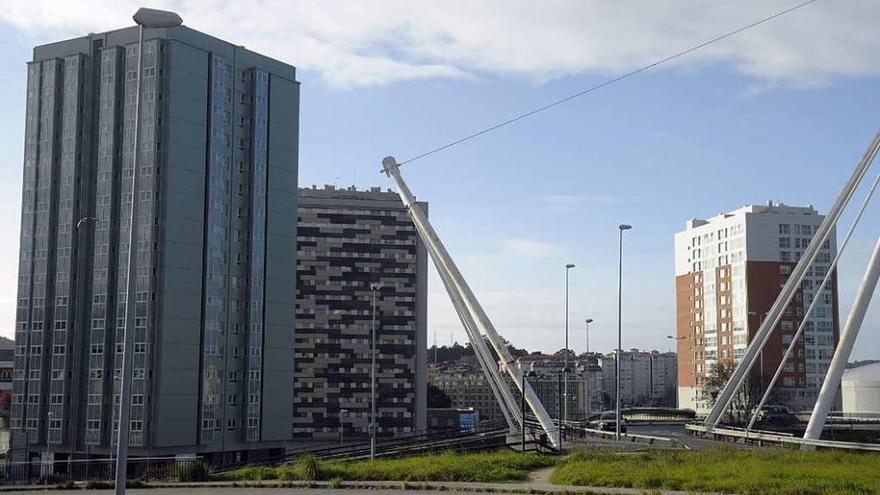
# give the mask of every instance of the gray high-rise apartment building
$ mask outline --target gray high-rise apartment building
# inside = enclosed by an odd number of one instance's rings
[[[238,457],[281,448],[291,436],[294,310],[299,87],[294,67],[185,27],[145,30],[137,203],[137,290],[135,306],[130,441],[133,455],[229,452]],[[136,28],[127,28],[36,47],[28,69],[21,240],[12,411],[13,449],[19,459],[49,450],[56,459],[89,454],[106,455],[115,444],[126,294],[138,56]]]
[[[382,285],[376,293],[376,361],[377,435],[387,437],[425,430],[427,426],[426,392],[427,252],[404,205],[396,193],[375,188],[364,191],[326,187],[299,190],[298,199],[296,330],[294,362],[293,436],[298,439],[322,440],[365,437],[369,434],[371,389],[370,372],[373,283]],[[427,203],[419,203],[426,211]]]

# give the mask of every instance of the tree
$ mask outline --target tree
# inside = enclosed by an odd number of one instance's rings
[[[761,394],[760,378],[751,373],[746,383],[742,385],[734,396],[722,419],[723,422],[739,425],[747,424],[753,411],[759,402]],[[702,398],[710,408],[714,406],[721,392],[733,373],[734,368],[731,364],[722,361],[710,368],[709,372],[706,376],[702,388]]]
[[[433,384],[429,383],[427,385],[427,408],[450,408],[452,405],[452,401],[448,395],[441,389]]]

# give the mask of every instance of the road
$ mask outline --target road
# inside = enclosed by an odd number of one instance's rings
[[[171,495],[183,493],[190,495],[214,495],[218,493],[222,495],[290,495],[296,494],[311,495],[400,495],[401,490],[385,489],[340,489],[322,488],[318,489],[300,488],[271,488],[225,487],[221,489],[210,488],[162,488],[134,489],[126,490],[126,494],[137,495]],[[54,489],[41,491],[21,491],[1,492],[5,495],[32,495],[42,493],[54,495],[58,495],[66,492]],[[89,495],[111,495],[115,492],[111,490],[76,490],[70,493]],[[417,495],[437,495],[437,490],[414,490],[408,489],[405,493]],[[465,490],[458,491],[453,489],[445,492],[450,494],[459,493],[467,493],[471,495],[476,495],[484,492]]]
[[[692,450],[704,450],[719,447],[719,443],[709,439],[693,436],[685,429],[684,424],[656,423],[654,424],[631,424],[627,427],[630,434],[667,438],[676,440],[675,449],[683,445]],[[574,440],[568,444],[566,448],[604,448],[629,451],[655,448],[664,449],[674,447],[667,442],[657,442],[652,445],[644,442],[635,442],[631,441],[617,442],[612,438],[600,437],[588,437],[584,439]]]

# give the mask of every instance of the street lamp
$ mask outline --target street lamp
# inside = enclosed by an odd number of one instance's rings
[[[764,382],[764,360],[763,356],[764,352],[762,347],[759,354],[759,367],[760,379],[762,386]],[[763,325],[763,321],[769,312],[764,312],[748,311],[747,315],[754,316],[759,316],[759,329]]]
[[[536,373],[532,369],[527,373],[520,362],[518,362],[521,374],[521,400],[520,404],[521,408],[521,452],[525,453],[526,431],[526,409],[525,392],[526,378],[536,376]]]
[[[678,341],[684,340],[693,336],[690,335],[678,336],[667,335],[666,338],[676,341],[676,363],[680,357],[677,347]],[[675,397],[675,407],[678,408],[679,406],[679,397],[678,390],[676,390]],[[692,358],[694,363],[696,360],[695,353],[691,352],[691,358]],[[678,373],[676,369],[676,381],[678,385]],[[690,375],[694,376],[694,372],[692,370]],[[693,342],[690,350],[693,351]]]
[[[86,223],[87,222],[94,222],[99,220],[95,217],[86,216],[79,219],[75,225],[75,229],[78,230],[82,224]]]
[[[376,443],[376,349],[376,293],[381,290],[382,286],[378,283],[371,283],[370,287],[372,298],[372,304],[371,347],[371,407],[370,430],[370,461],[374,460]]]
[[[172,12],[146,8],[141,8],[134,14],[133,19],[138,26],[138,48],[134,126],[133,131],[133,145],[131,197],[129,216],[129,229],[125,318],[123,347],[117,446],[117,457],[115,479],[115,495],[125,495],[130,422],[129,418],[131,398],[131,371],[132,365],[130,353],[134,338],[134,308],[136,292],[137,257],[135,253],[137,246],[137,228],[136,221],[138,217],[137,206],[139,175],[138,167],[140,150],[139,127],[140,127],[143,68],[143,41],[145,28],[172,28],[182,24],[182,20],[178,14]]]
[[[615,439],[620,442],[621,428],[621,383],[620,385],[621,371],[622,337],[622,279],[623,231],[632,229],[632,226],[622,223],[619,227],[619,261],[618,294],[618,343],[616,357],[616,395],[615,418]]]
[[[340,409],[339,413],[340,437],[340,446],[344,445],[344,418],[348,411],[347,409]]]
[[[564,376],[564,390],[563,395],[564,405],[563,420],[568,422],[568,410],[569,406],[568,401],[568,376],[569,332],[569,271],[576,266],[570,263],[565,265],[565,341],[564,364],[563,372]]]
[[[51,472],[51,465],[49,460],[50,454],[50,435],[52,420],[54,416],[54,412],[50,411],[49,410],[46,428],[46,447],[44,459],[46,483],[47,485],[49,483],[49,479]]]
[[[585,369],[586,387],[586,420],[589,422],[591,414],[591,402],[590,371],[591,362],[590,353],[589,324],[594,321],[591,317],[585,320],[586,340],[586,365]]]

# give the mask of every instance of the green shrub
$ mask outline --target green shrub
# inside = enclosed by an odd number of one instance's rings
[[[329,484],[330,488],[335,488],[337,489],[342,487],[342,479],[338,477],[333,477],[335,478],[330,479]]]
[[[302,480],[307,481],[312,481],[320,479],[320,467],[316,458],[312,455],[307,454],[299,457],[295,465],[302,474]]]

